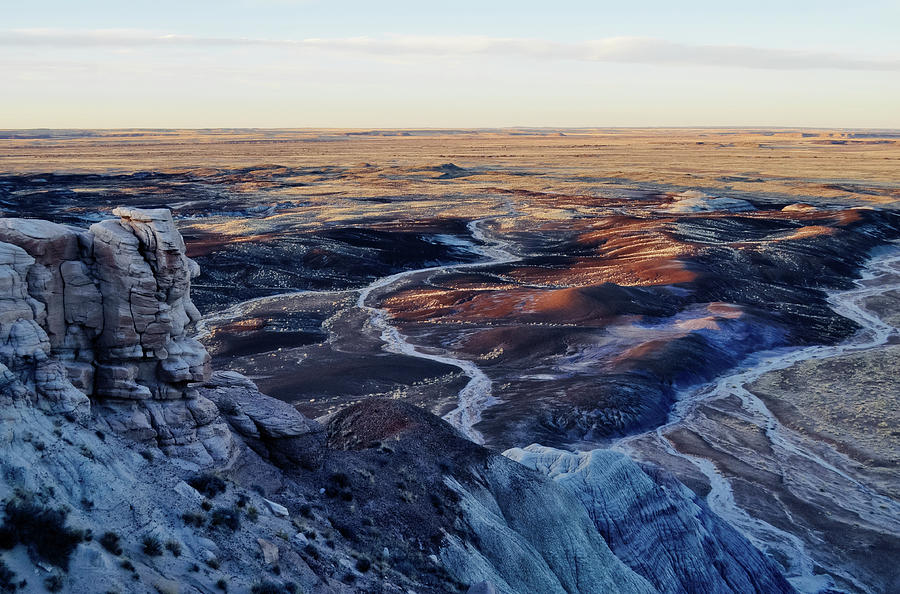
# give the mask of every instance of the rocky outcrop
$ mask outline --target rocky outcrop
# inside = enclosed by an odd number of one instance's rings
[[[264,396],[249,379],[232,372],[211,373],[207,351],[187,334],[199,315],[190,300],[190,281],[197,273],[167,210],[115,209],[119,219],[99,222],[87,230],[32,220],[0,219],[0,418],[0,498],[39,493],[55,506],[80,507],[73,515],[96,532],[111,525],[136,537],[174,538],[185,545],[186,558],[228,568],[241,591],[250,590],[248,567],[297,579],[309,591],[341,591],[356,579],[355,591],[463,591],[511,594],[537,592],[791,592],[777,568],[683,486],[618,454],[598,451],[580,456],[537,447],[509,452],[505,457],[468,441],[447,423],[421,409],[390,399],[369,399],[336,412],[325,429],[284,402]],[[72,592],[118,589],[122,571],[116,563],[92,570],[107,554],[94,542],[81,545],[73,556]],[[136,572],[160,591],[175,583],[156,563],[139,563]],[[189,591],[212,591],[210,573],[186,572]],[[222,514],[247,517],[247,528],[226,533],[219,529]],[[200,493],[191,484],[228,479],[224,494]],[[205,496],[218,500],[209,522],[195,510]],[[170,458],[155,456],[132,442],[160,447]],[[326,549],[310,543],[317,533],[328,537]],[[307,529],[291,538],[276,538],[301,525]],[[218,465],[219,478],[196,469]],[[168,566],[173,575],[185,574],[184,566]],[[32,570],[22,557],[16,570]]]
[[[49,318],[46,304],[33,295],[46,297],[53,289],[53,275],[21,246],[0,242],[0,393],[7,398],[29,403],[48,411],[86,414],[90,405],[85,394],[74,387],[68,378],[64,360],[53,355],[53,340],[47,331]],[[23,232],[11,233],[6,220],[0,218],[0,237],[12,235],[26,245],[33,243],[41,245],[34,236],[48,235],[52,239],[54,228],[43,228],[39,225],[27,225],[28,234]],[[39,250],[33,250],[40,258],[45,254]],[[62,340],[58,335],[53,337],[59,345]]]
[[[201,390],[201,394],[215,403],[230,426],[255,452],[279,466],[298,466],[309,469],[319,467],[324,452],[325,432],[320,424],[303,416],[291,405],[260,393],[256,385],[246,377],[232,371],[222,371],[214,374]]]
[[[91,407],[99,425],[139,441],[157,445],[169,453],[203,465],[227,460],[234,451],[231,435],[213,403],[199,395],[196,387],[210,376],[210,358],[203,345],[187,336],[186,330],[200,315],[190,300],[190,280],[199,273],[198,266],[186,257],[184,243],[167,209],[144,210],[120,208],[113,211],[121,218],[98,222],[86,230],[38,220],[0,218],[0,297],[4,302],[0,319],[0,378],[9,396],[34,394],[38,405],[50,411],[86,413]]]
[[[506,456],[547,476],[579,500],[604,540],[619,559],[650,582],[657,591],[667,593],[774,592],[793,592],[792,588],[772,562],[728,524],[715,515],[699,497],[672,477],[652,467],[643,467],[622,453],[600,449],[577,454],[531,444],[528,448],[507,450]]]
[[[448,535],[441,553],[442,561],[461,582],[474,583],[484,579],[502,593],[564,592],[761,593],[789,593],[795,591],[780,572],[779,568],[737,531],[713,513],[692,491],[655,469],[645,469],[621,453],[601,449],[578,455],[536,445],[489,459],[477,472],[481,481],[446,479],[460,497],[461,520],[466,528],[466,536]]]
[[[534,446],[500,455],[468,441],[446,423],[420,409],[389,399],[368,399],[338,411],[327,423],[328,453],[318,480],[328,488],[334,486],[325,478],[341,472],[347,480],[331,494],[338,500],[343,488],[353,493],[354,508],[328,510],[336,522],[349,525],[361,548],[368,545],[360,516],[374,519],[375,525],[397,530],[396,541],[424,544],[426,554],[433,552],[447,572],[460,584],[505,594],[604,592],[761,593],[794,592],[775,564],[713,512],[695,494],[660,471],[644,467],[620,453],[603,450],[581,455]],[[403,551],[408,559],[417,551]]]

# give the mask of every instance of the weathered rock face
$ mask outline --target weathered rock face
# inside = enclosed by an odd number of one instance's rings
[[[326,476],[342,472],[357,507],[329,510],[337,524],[346,523],[358,537],[357,546],[370,546],[360,516],[395,530],[393,542],[425,543],[425,553],[434,553],[448,573],[460,583],[474,586],[472,592],[494,591],[501,594],[626,592],[707,593],[788,593],[794,591],[774,563],[709,508],[691,491],[659,470],[640,465],[621,453],[601,449],[580,455],[539,446],[507,451],[503,456],[466,440],[446,423],[421,410],[392,399],[368,399],[338,411],[327,423],[328,452],[316,485],[328,484]],[[404,550],[401,556],[412,559],[417,551]],[[379,478],[371,483],[364,478],[373,475]],[[399,485],[385,477],[399,477]]]
[[[282,467],[298,466],[309,469],[318,467],[324,454],[325,430],[320,424],[303,416],[292,406],[282,401],[262,394],[251,380],[235,372],[223,371],[214,374],[201,390],[201,395],[215,403],[232,429],[242,437],[244,442],[261,456]]]
[[[219,419],[215,405],[198,394],[196,387],[210,377],[210,356],[201,344],[187,336],[186,328],[200,317],[189,296],[191,278],[200,273],[196,264],[185,256],[185,245],[167,209],[144,210],[120,208],[113,211],[121,219],[101,221],[84,230],[39,220],[0,219],[0,356],[2,391],[13,396],[33,393],[44,409],[69,412],[89,410],[89,395],[99,424],[139,441],[157,444],[167,452],[204,464],[226,460],[233,451],[230,431]]]
[[[596,528],[615,555],[629,567],[650,582],[657,591],[667,593],[690,592],[704,593],[721,592],[793,592],[792,588],[771,560],[757,550],[731,526],[713,514],[699,497],[673,478],[652,467],[643,467],[622,453],[600,449],[577,454],[537,445],[505,451],[507,457],[544,474],[581,502]]]

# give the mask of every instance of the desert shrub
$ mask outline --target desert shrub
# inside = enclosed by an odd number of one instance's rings
[[[7,565],[4,561],[0,560],[0,592],[14,592],[17,588],[16,575]]]
[[[240,494],[237,499],[236,504],[236,506],[240,508],[244,508],[249,501],[248,495],[244,494]]]
[[[350,480],[347,474],[341,472],[337,473],[333,473],[328,479],[336,486],[340,488],[348,488],[350,485]]]
[[[201,504],[201,509],[205,511],[208,511],[212,509],[212,504],[209,500],[204,500]]]
[[[95,434],[101,441],[105,441],[106,437],[105,433],[103,431],[97,430],[96,429]]]
[[[247,508],[246,514],[248,519],[252,522],[256,522],[259,516],[259,512],[255,506],[251,506]]]
[[[202,527],[205,522],[205,517],[199,513],[188,512],[183,514],[182,514],[181,518],[186,525],[198,527]]]
[[[64,582],[62,576],[58,574],[53,574],[44,579],[44,585],[47,591],[54,593],[59,592],[63,589]]]
[[[65,525],[68,512],[62,509],[54,509],[46,507],[30,498],[17,498],[6,502],[6,515],[2,529],[2,540],[6,545],[12,540],[13,544],[20,543],[28,547],[30,552],[45,561],[67,571],[70,558],[76,547],[83,539],[83,533]]]
[[[147,450],[142,450],[139,452],[142,457],[149,462],[153,462],[154,460],[154,455],[151,451]]]
[[[210,524],[215,527],[223,526],[233,531],[240,529],[240,514],[238,510],[228,508],[220,507],[213,510],[211,515]]]
[[[125,570],[128,571],[134,572],[135,571],[135,567],[131,561],[126,559],[120,563],[120,567]]]
[[[251,594],[284,594],[288,592],[281,584],[270,581],[264,581],[254,585],[251,590]]]
[[[207,497],[213,498],[219,494],[226,492],[226,484],[222,479],[212,474],[204,473],[188,481],[189,484],[199,492]]]
[[[223,578],[220,578],[216,583],[216,588],[224,592],[228,592],[228,585],[227,581]]]
[[[371,561],[366,557],[360,557],[357,561],[355,565],[357,570],[363,573],[367,572],[371,567]]]
[[[356,536],[355,532],[351,526],[333,517],[329,517],[328,519],[333,528],[339,532],[345,539],[352,541],[356,541]]]
[[[166,542],[165,547],[174,557],[179,557],[182,553],[182,547],[180,542],[174,540],[170,540]]]
[[[105,532],[98,541],[104,549],[116,556],[122,555],[123,551],[120,545],[120,538],[115,532]]]
[[[145,536],[142,542],[142,549],[145,554],[152,557],[161,556],[163,550],[161,542],[158,538],[151,536]]]
[[[220,565],[220,562],[214,557],[210,557],[210,558],[206,560],[206,563],[210,568],[215,569],[219,569]]]
[[[0,550],[9,550],[15,547],[18,543],[18,538],[14,531],[5,524],[0,527]]]

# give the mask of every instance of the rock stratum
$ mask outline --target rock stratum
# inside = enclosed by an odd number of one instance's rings
[[[0,219],[0,493],[5,505],[0,537],[0,586],[5,591],[211,592],[214,588],[266,592],[630,592],[793,592],[775,564],[708,508],[702,499],[659,469],[638,464],[622,454],[600,450],[580,455],[534,446],[501,455],[470,442],[437,416],[395,400],[369,398],[318,422],[304,417],[290,404],[264,396],[250,380],[234,372],[211,373],[208,351],[188,335],[199,314],[190,299],[190,280],[198,274],[168,211],[118,208],[115,219],[101,221],[86,229],[31,219]]]
[[[185,246],[168,210],[115,209],[119,219],[98,222],[86,230],[39,220],[0,219],[0,249],[3,253],[4,315],[1,328],[3,374],[11,373],[11,391],[38,396],[38,405],[52,410],[78,413],[88,409],[90,397],[99,425],[142,443],[153,443],[168,452],[206,464],[226,461],[232,453],[229,435],[213,404],[198,394],[197,387],[211,376],[210,356],[200,343],[186,335],[185,328],[201,317],[189,297],[191,278],[199,274],[199,267],[185,255]]]

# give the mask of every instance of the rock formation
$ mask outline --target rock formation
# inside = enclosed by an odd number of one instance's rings
[[[356,512],[345,518],[333,510],[334,517],[346,522],[358,521],[358,515],[391,515],[400,530],[406,513],[415,516],[415,524],[400,539],[429,542],[435,534],[440,545],[437,555],[443,566],[458,582],[476,585],[483,582],[501,594],[624,592],[708,593],[741,592],[789,593],[794,591],[775,564],[714,513],[692,492],[660,470],[645,468],[621,453],[601,450],[581,455],[535,446],[498,454],[464,439],[450,425],[421,410],[394,400],[370,399],[340,410],[327,425],[329,449],[324,471],[341,459],[340,450],[353,451],[352,465],[369,459],[367,467],[342,466],[350,478],[348,489],[369,495]],[[394,489],[388,477],[403,477],[404,498],[383,512],[379,507]],[[377,470],[381,478],[374,494],[363,480],[352,480]]]
[[[220,575],[228,575],[239,592],[277,578],[315,592],[500,592],[791,592],[776,566],[679,483],[620,454],[599,451],[579,456],[536,446],[499,455],[465,439],[449,424],[418,408],[389,399],[368,399],[340,410],[323,425],[305,418],[290,404],[264,396],[249,379],[232,372],[211,373],[209,354],[187,334],[199,316],[190,299],[190,280],[198,273],[167,210],[115,209],[119,219],[102,221],[85,230],[36,220],[0,219],[0,420],[0,489],[6,523],[12,504],[64,507],[81,528],[120,531],[131,544],[118,551],[78,533],[61,569],[70,566],[69,592],[122,591],[125,561],[132,567],[125,591],[175,591],[180,581],[189,592],[209,592]],[[53,578],[37,551],[4,524],[0,526],[0,547],[18,575],[41,571]],[[154,560],[141,541],[184,548],[185,560]],[[199,563],[222,573],[198,572]]]
[[[304,417],[292,406],[284,402],[261,394],[254,383],[238,373],[227,371],[214,373],[201,390],[202,395],[215,403],[230,426],[254,452],[280,466],[299,466],[303,468],[316,468],[320,464],[325,439],[324,428],[318,423]]]
[[[506,456],[549,477],[581,502],[600,534],[616,556],[651,583],[660,592],[791,592],[791,587],[768,558],[761,554],[733,528],[712,513],[696,494],[670,476],[652,467],[643,467],[622,453],[599,449],[577,454],[537,445],[505,451]],[[699,559],[715,559],[711,563]]]
[[[47,410],[88,413],[90,397],[98,424],[137,441],[156,444],[168,452],[200,464],[227,460],[234,450],[230,434],[211,401],[201,397],[195,388],[210,376],[210,357],[203,346],[186,335],[186,328],[200,317],[189,297],[191,278],[199,273],[198,266],[185,256],[185,245],[167,209],[144,210],[120,208],[113,212],[121,218],[99,222],[84,230],[40,220],[0,219],[1,298],[6,302],[0,322],[0,360],[4,379],[13,393],[32,391],[39,397],[39,405]]]

